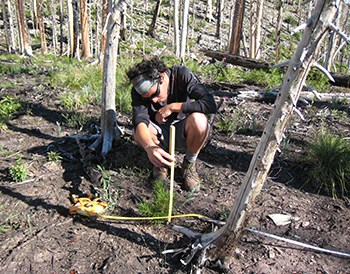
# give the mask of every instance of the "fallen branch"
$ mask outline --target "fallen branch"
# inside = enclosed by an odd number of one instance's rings
[[[322,252],[327,253],[334,255],[348,257],[350,258],[350,254],[345,252],[327,249],[319,247],[293,240],[271,234],[270,233],[262,232],[252,228],[248,228],[244,230],[247,231],[248,231],[258,235],[270,238],[300,246],[310,249]]]
[[[319,93],[314,91],[301,91],[299,99],[297,100],[301,102],[306,103],[308,102],[304,100],[308,100],[312,102],[329,102],[327,103],[334,102],[350,102],[350,93]],[[242,99],[261,101],[267,101],[274,102],[279,93],[279,92],[275,91],[271,91],[241,90],[237,96],[237,98]],[[309,87],[310,90],[310,86]]]

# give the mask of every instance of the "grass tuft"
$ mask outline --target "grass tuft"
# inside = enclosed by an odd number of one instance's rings
[[[306,160],[305,164],[307,168],[307,179],[306,183],[314,187],[319,191],[323,191],[334,198],[343,197],[349,194],[350,186],[350,145],[349,141],[342,138],[342,137],[333,135],[329,133],[321,132],[316,135],[316,136],[311,143],[309,143],[306,149]]]

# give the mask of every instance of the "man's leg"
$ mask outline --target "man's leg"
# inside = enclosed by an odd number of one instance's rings
[[[182,167],[183,176],[184,180],[184,187],[188,190],[199,190],[200,184],[200,179],[196,171],[195,164],[197,158],[199,153],[203,146],[208,136],[209,131],[209,127],[207,118],[205,114],[199,113],[193,113],[186,118],[185,128],[185,132],[187,148]]]
[[[206,115],[202,113],[193,113],[186,118],[185,129],[185,133],[186,139],[187,149],[190,153],[197,154],[197,156],[204,144],[208,135],[209,129],[208,121]],[[195,158],[194,161],[196,160]]]

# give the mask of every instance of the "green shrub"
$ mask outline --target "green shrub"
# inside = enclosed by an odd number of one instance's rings
[[[22,160],[20,156],[16,161],[16,163],[15,165],[11,165],[10,170],[10,175],[12,179],[16,182],[20,182],[25,181],[28,175],[28,168],[26,163],[22,162]]]
[[[57,162],[62,160],[63,159],[59,152],[55,151],[51,151],[47,152],[47,157],[48,161],[53,162]]]
[[[31,70],[27,67],[21,66],[23,65],[19,63],[5,64],[0,63],[0,74],[3,74],[8,75],[6,74],[16,75],[24,73],[27,73]]]
[[[70,113],[66,113],[62,114],[63,120],[62,124],[65,126],[72,128],[79,129],[84,127],[84,126],[88,121],[88,117],[82,113],[78,112],[74,112]]]
[[[0,130],[6,128],[6,124],[13,116],[15,114],[21,110],[23,109],[23,105],[20,101],[15,98],[7,96],[0,100]]]
[[[349,194],[350,186],[350,144],[348,140],[346,140],[339,136],[335,136],[329,133],[320,132],[316,136],[308,145],[306,149],[306,154],[305,165],[307,169],[307,174],[306,183],[313,186],[319,191],[323,191],[335,198]]]

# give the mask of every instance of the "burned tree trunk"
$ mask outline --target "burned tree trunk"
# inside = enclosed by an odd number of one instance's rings
[[[238,55],[234,55],[232,54],[214,51],[209,50],[205,50],[204,53],[206,56],[222,61],[236,65],[244,67],[251,69],[267,69],[271,67],[269,63],[262,61],[257,60],[253,58],[246,57]]]
[[[266,125],[259,143],[256,149],[245,177],[237,196],[229,217],[224,226],[216,232],[202,235],[192,246],[202,250],[212,244],[217,248],[212,249],[211,257],[218,259],[222,262],[226,263],[236,245],[238,239],[250,212],[255,200],[263,186],[274,158],[276,150],[282,140],[285,129],[292,114],[308,73],[316,59],[321,42],[326,33],[330,23],[334,17],[336,10],[336,1],[332,0],[318,0],[312,15],[308,21],[305,31],[293,57],[290,61],[281,89],[276,100],[274,109]]]
[[[117,140],[120,138],[121,132],[116,119],[115,101],[116,65],[118,44],[119,40],[120,24],[120,12],[122,9],[122,5],[125,0],[113,1],[115,0],[109,0],[108,3],[107,34],[106,47],[104,56],[103,71],[102,103],[101,124],[101,134],[97,140],[89,147],[94,150],[102,144],[102,155],[104,158],[112,147],[113,140]]]
[[[40,33],[41,48],[41,52],[43,55],[47,54],[47,46],[45,30],[44,24],[44,20],[42,14],[43,5],[42,0],[38,0],[37,3],[37,17]]]
[[[147,33],[152,37],[154,37],[154,32],[156,24],[157,19],[160,11],[161,1],[162,0],[157,0],[155,9],[153,14],[152,21],[150,25]]]
[[[274,110],[265,128],[260,141],[256,149],[243,183],[241,187],[233,208],[225,226],[220,230],[212,235],[203,235],[203,242],[210,241],[217,246],[217,253],[219,258],[226,258],[230,253],[235,244],[249,212],[266,179],[269,170],[273,161],[275,153],[283,137],[284,132],[300,94],[306,78],[316,58],[320,43],[328,28],[328,24],[334,16],[336,9],[335,1],[329,0],[320,0],[317,3],[313,14],[309,20],[306,29],[293,57],[290,62],[279,95],[276,100]]]
[[[338,86],[350,88],[350,76],[348,75],[337,74],[335,73],[331,73],[332,78],[333,76],[334,82],[333,81],[332,84]]]
[[[228,51],[232,54],[237,55],[239,55],[241,37],[242,33],[245,4],[245,0],[235,0],[234,5],[234,13],[232,18],[230,34],[230,39],[228,47]]]
[[[89,29],[89,25],[88,20],[89,20],[88,16],[87,5],[87,1],[85,0],[80,0],[80,10],[81,26],[81,30],[82,50],[82,58],[89,58],[90,56],[90,44]]]

